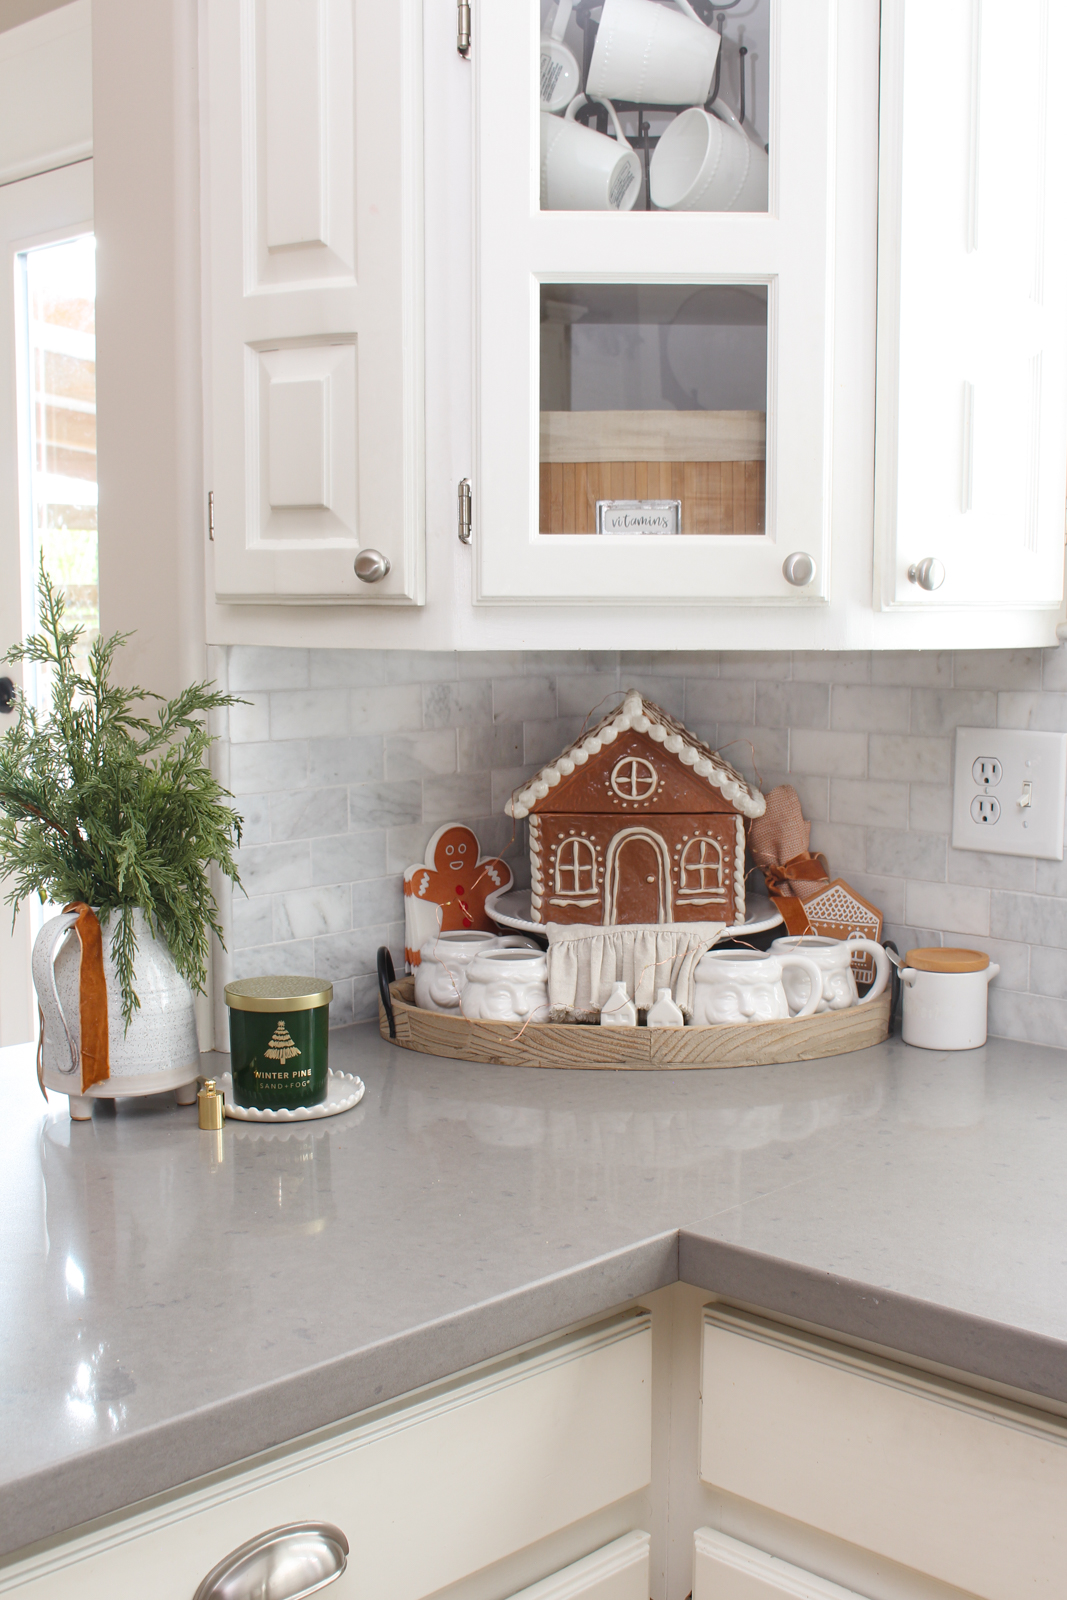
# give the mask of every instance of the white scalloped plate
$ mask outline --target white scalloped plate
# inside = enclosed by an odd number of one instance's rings
[[[313,1120],[336,1115],[351,1109],[364,1097],[365,1085],[357,1075],[337,1072],[330,1069],[328,1073],[327,1096],[322,1103],[308,1107],[276,1109],[264,1109],[239,1106],[234,1103],[231,1073],[223,1073],[218,1080],[224,1096],[226,1116],[237,1120],[270,1123],[287,1123]]]
[[[545,934],[544,926],[530,920],[530,889],[512,889],[493,893],[486,897],[486,911],[495,922],[513,930]],[[749,896],[746,907],[748,915],[745,922],[726,929],[723,937],[737,937],[766,931],[780,925],[783,919],[769,899],[759,896]]]

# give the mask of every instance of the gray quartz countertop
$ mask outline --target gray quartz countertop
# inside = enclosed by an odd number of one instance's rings
[[[564,1072],[486,1067],[407,1054],[364,1026],[331,1035],[331,1065],[359,1072],[368,1089],[359,1107],[335,1119],[285,1127],[229,1123],[220,1136],[199,1133],[194,1109],[177,1109],[172,1096],[98,1107],[92,1123],[70,1124],[64,1098],[41,1101],[29,1050],[0,1052],[0,1227],[0,1554],[151,1495],[682,1278],[705,1289],[1067,1403],[1067,1052],[1000,1041],[961,1055],[916,1051],[894,1039],[872,1050],[816,1062],[743,1069],[665,1073]]]

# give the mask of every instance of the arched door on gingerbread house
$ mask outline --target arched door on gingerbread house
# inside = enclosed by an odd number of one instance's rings
[[[606,861],[606,880],[605,925],[672,922],[671,870],[668,846],[658,834],[643,828],[625,828],[615,835],[609,846]]]

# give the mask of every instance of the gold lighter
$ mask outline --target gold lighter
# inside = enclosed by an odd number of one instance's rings
[[[215,1080],[206,1080],[197,1097],[199,1129],[209,1131],[218,1131],[223,1127],[224,1113],[224,1098],[222,1092],[217,1088]]]

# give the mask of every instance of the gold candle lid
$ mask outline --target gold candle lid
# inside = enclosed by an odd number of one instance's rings
[[[224,1115],[224,1098],[222,1092],[217,1087],[215,1080],[206,1080],[197,1097],[199,1126],[201,1130],[218,1131],[223,1127]]]
[[[277,975],[240,980],[226,984],[224,992],[225,1002],[231,1009],[255,1012],[291,1012],[313,1009],[330,1004],[333,997],[332,983],[311,977]]]

